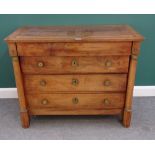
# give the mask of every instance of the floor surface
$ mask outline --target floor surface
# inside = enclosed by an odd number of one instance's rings
[[[139,139],[143,140],[144,139],[155,139],[155,97],[138,97],[134,98],[133,111],[132,124],[130,128],[124,128],[119,121],[118,117],[114,116],[39,116],[31,118],[31,126],[27,129],[23,129],[20,124],[18,103],[18,99],[0,99],[0,139],[2,140],[6,139],[13,140],[17,139],[34,140],[48,139],[55,140],[102,140],[106,139],[117,140],[119,139],[124,140],[134,139],[133,140]]]

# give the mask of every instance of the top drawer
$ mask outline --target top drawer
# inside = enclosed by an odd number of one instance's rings
[[[99,43],[18,43],[17,45],[18,55],[21,56],[93,56],[112,55],[130,55],[132,42],[101,42]]]

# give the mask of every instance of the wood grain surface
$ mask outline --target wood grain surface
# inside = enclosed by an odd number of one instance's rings
[[[89,91],[125,91],[126,89],[127,74],[104,74],[96,75],[92,74],[94,75],[25,75],[24,78],[25,85],[25,89],[27,93],[36,92],[53,92],[72,91],[76,91],[74,92],[80,91],[84,91],[82,92]],[[45,85],[42,86],[41,84],[44,80]],[[75,82],[77,79],[77,83]]]
[[[129,56],[113,56],[93,57],[88,57],[84,56],[86,57],[20,57],[20,62],[23,74],[54,74],[83,73],[127,73],[128,71],[129,60]],[[38,66],[40,62],[41,64],[42,62],[43,66]]]
[[[111,93],[93,94],[83,94],[71,93],[69,94],[29,94],[27,95],[27,99],[29,106],[30,110],[32,108],[46,109],[49,108],[55,110],[68,110],[87,109],[113,109],[122,108],[124,107],[125,93]]]
[[[49,27],[45,26],[40,27],[32,26],[20,28],[17,30],[12,34],[5,39],[6,41],[11,42],[11,41],[16,42],[66,42],[74,42],[76,41],[81,42],[86,41],[91,42],[110,41],[142,41],[143,37],[137,32],[134,29],[127,25],[101,25],[99,26],[47,26]]]
[[[132,42],[113,42],[91,43],[82,42],[82,43],[40,43],[27,43],[23,42],[25,43],[19,43],[17,44],[18,54],[20,56],[94,56],[113,55],[129,55],[131,54],[131,50]]]

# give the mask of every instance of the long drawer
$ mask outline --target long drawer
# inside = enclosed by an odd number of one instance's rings
[[[40,110],[43,114],[48,112],[57,110],[60,111],[66,110],[67,111],[72,110],[76,111],[83,110],[102,110],[119,109],[123,108],[124,104],[125,94],[121,93],[113,93],[93,94],[77,94],[71,93],[73,94],[31,94],[27,95],[27,99],[30,110],[31,111],[40,112]]]
[[[22,71],[25,74],[53,74],[72,73],[126,73],[128,72],[129,58],[128,56],[103,56],[101,57],[20,57],[20,59]]]
[[[88,91],[125,91],[126,89],[127,74],[93,74],[91,75],[25,75],[24,77],[25,85],[25,89],[27,93],[30,93],[35,92],[33,93],[42,92],[56,92],[71,91],[69,92],[83,91],[87,92]]]
[[[94,56],[113,55],[129,55],[131,54],[131,50],[132,42],[128,41],[126,42],[101,42],[85,43],[17,43],[17,48],[19,57],[20,56]]]

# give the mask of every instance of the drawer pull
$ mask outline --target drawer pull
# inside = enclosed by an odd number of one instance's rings
[[[48,100],[47,99],[43,99],[41,102],[42,105],[47,105],[48,104]]]
[[[108,99],[104,99],[104,105],[110,105],[110,100]]]
[[[41,86],[46,86],[46,81],[45,80],[41,80],[40,83]]]
[[[71,63],[72,67],[77,67],[78,65],[78,61],[75,59],[73,59]]]
[[[72,79],[72,85],[77,86],[79,83],[78,79]]]
[[[38,62],[37,66],[38,64],[38,67],[44,67],[44,63],[42,62]]]
[[[74,97],[72,100],[73,105],[74,104],[78,104],[79,100],[77,97]]]
[[[107,67],[111,67],[112,66],[112,62],[109,60],[108,59],[105,63],[106,68]]]
[[[105,80],[104,82],[104,86],[110,86],[111,85],[111,81],[109,80]]]

